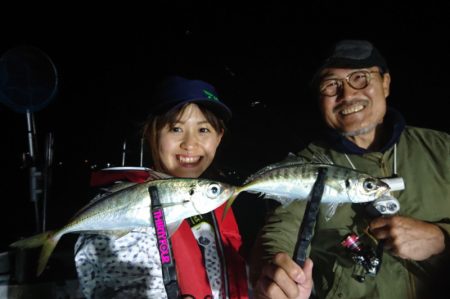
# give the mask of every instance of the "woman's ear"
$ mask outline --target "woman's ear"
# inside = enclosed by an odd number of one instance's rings
[[[218,133],[218,142],[217,146],[219,146],[219,143],[220,145],[222,139],[224,135],[224,129],[220,129],[222,130]]]
[[[389,73],[385,73],[383,76],[383,88],[385,96],[386,99],[389,96],[390,92],[390,86],[391,78]]]

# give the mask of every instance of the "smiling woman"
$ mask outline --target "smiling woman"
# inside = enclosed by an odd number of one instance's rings
[[[161,166],[163,166],[165,171],[181,177],[197,177],[201,175],[212,162],[217,148],[223,135],[224,128],[215,128],[208,122],[204,116],[207,110],[203,113],[199,106],[194,103],[188,103],[178,112],[178,119],[174,122],[166,125],[161,129],[159,138],[160,138],[158,149],[161,160]]]
[[[171,77],[164,81],[154,99],[154,105],[143,127],[143,135],[149,146],[154,169],[172,176],[184,178],[195,178],[200,177],[219,178],[211,166],[225,131],[225,122],[231,118],[231,111],[218,98],[214,87],[204,81],[187,79],[180,77]],[[191,295],[195,298],[248,298],[247,281],[244,261],[238,252],[241,245],[241,239],[233,213],[227,213],[227,217],[222,220],[224,209],[223,205],[212,212],[185,219],[170,238],[176,267],[176,278],[181,296]],[[167,277],[163,270],[155,230],[140,227],[117,239],[97,235],[80,237],[76,246],[76,266],[83,293],[88,298],[108,297],[122,298],[127,295],[136,298],[171,298],[171,286],[165,281],[174,281],[173,276]],[[212,196],[219,189],[211,188],[209,192]]]

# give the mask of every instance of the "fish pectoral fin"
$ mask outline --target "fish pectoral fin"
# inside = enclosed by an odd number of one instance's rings
[[[323,204],[324,206],[324,210],[325,220],[328,221],[333,217],[335,213],[337,208],[339,205],[339,203],[335,202],[337,203],[329,203]]]
[[[183,220],[180,220],[180,221],[168,224],[167,227],[167,231],[168,229],[169,236],[172,236],[177,230],[181,224]]]
[[[326,184],[331,188],[337,190],[338,195],[339,193],[343,193],[345,191],[343,187],[338,181],[328,180],[327,180]]]
[[[179,206],[182,206],[186,204],[187,204],[192,202],[189,200],[185,200],[185,199],[179,202],[174,202],[166,203],[162,202],[161,204],[161,208],[167,208]]]

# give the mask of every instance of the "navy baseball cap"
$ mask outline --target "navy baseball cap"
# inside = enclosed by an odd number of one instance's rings
[[[200,105],[205,107],[225,121],[228,121],[232,115],[231,111],[224,103],[219,100],[216,90],[212,85],[204,81],[187,79],[179,76],[170,76],[164,80],[157,90],[154,100],[154,106],[151,114],[158,114],[166,112],[173,108],[178,107],[191,102],[200,104]]]
[[[313,82],[318,80],[323,70],[327,68],[348,68],[352,69],[365,68],[376,66],[379,67],[381,72],[385,73],[389,72],[387,64],[384,58],[371,42],[364,40],[342,40],[333,45],[327,56],[321,63],[314,75]]]

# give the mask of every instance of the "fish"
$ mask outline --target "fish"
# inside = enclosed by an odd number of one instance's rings
[[[290,155],[286,160],[266,166],[247,178],[243,185],[237,188],[233,196],[228,202],[225,209],[225,213],[241,192],[247,192],[260,194],[264,198],[274,199],[282,205],[286,206],[297,200],[308,200],[319,173],[320,168],[327,168],[323,194],[320,202],[327,205],[327,219],[331,218],[339,204],[348,203],[365,203],[374,201],[389,192],[390,188],[388,184],[384,182],[380,179],[363,172],[349,168],[335,165],[330,162],[308,162],[304,159],[300,157]]]
[[[151,214],[151,199],[149,193],[149,187],[157,187],[158,195],[170,236],[174,232],[185,218],[210,212],[223,204],[234,194],[235,186],[212,180],[194,178],[154,177],[145,182],[132,184],[128,182],[114,186],[113,191],[106,194],[92,201],[77,212],[66,225],[59,229],[45,232],[15,242],[9,245],[14,248],[33,248],[42,246],[37,267],[37,277],[43,272],[50,257],[61,237],[68,233],[86,233],[115,235],[119,237],[136,228],[148,226],[154,227]]]

